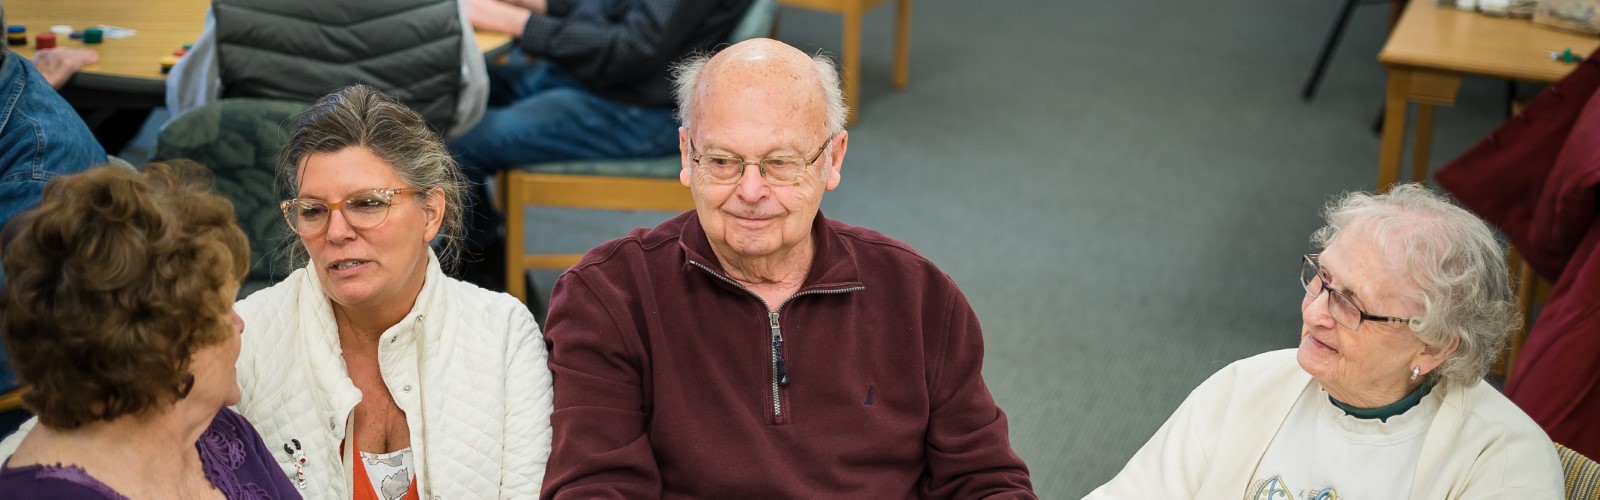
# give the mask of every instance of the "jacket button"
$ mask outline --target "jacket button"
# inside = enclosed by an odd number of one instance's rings
[[[329,417],[329,423],[330,431],[335,430],[336,430],[336,425],[335,421],[333,417]]]
[[[412,386],[408,384],[403,387],[403,391],[408,393],[412,391]]]

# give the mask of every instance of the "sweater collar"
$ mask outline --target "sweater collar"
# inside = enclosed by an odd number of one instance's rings
[[[1393,403],[1378,408],[1368,409],[1358,408],[1338,400],[1329,394],[1328,400],[1347,415],[1360,419],[1377,419],[1385,423],[1390,418],[1404,413],[1419,404],[1425,396],[1429,394],[1433,388],[1434,383],[1430,381],[1423,384],[1401,399]]]
[[[819,211],[813,223],[811,234],[815,250],[807,275],[802,284],[800,291],[862,286],[861,277],[853,252],[844,242],[834,225]],[[682,225],[679,235],[679,245],[683,249],[685,260],[683,265],[685,270],[694,271],[699,266],[725,277],[727,274],[714,252],[695,211],[690,211],[671,221]]]

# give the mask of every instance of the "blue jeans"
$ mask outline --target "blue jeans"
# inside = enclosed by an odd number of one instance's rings
[[[56,176],[75,173],[107,162],[107,155],[77,113],[48,83],[26,59],[19,55],[7,52],[0,70],[0,225],[7,223],[17,214],[37,205],[47,181]],[[0,351],[0,393],[13,389],[16,384],[6,356]],[[4,271],[0,269],[0,287],[5,286]]]
[[[489,66],[490,105],[481,122],[449,145],[470,183],[467,204],[468,250],[478,251],[498,239],[499,217],[486,203],[487,192],[480,186],[498,171],[512,165],[561,161],[656,157],[677,154],[677,124],[673,108],[635,105],[598,96],[586,90],[576,81],[549,62],[514,61],[506,66]]]

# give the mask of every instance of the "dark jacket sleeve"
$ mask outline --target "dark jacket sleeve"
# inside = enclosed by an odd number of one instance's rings
[[[551,60],[579,80],[601,86],[635,80],[659,73],[675,60],[677,52],[718,2],[678,0],[637,0],[630,2],[591,2],[575,5],[570,2],[552,2],[550,15],[529,17],[521,43],[523,50],[531,55]],[[555,14],[560,3],[562,14]]]
[[[645,407],[643,346],[623,339],[639,338],[624,330],[634,323],[618,320],[614,302],[602,301],[576,272],[567,272],[555,283],[545,336],[551,344],[549,364],[554,380],[553,443],[542,488],[542,498],[655,498],[661,495],[661,480],[646,427],[648,411]]]
[[[981,376],[984,351],[981,330],[977,317],[963,295],[950,283],[953,292],[945,311],[949,313],[948,328],[942,341],[927,342],[930,375],[931,411],[926,439],[927,473],[924,496],[931,498],[1035,498],[1027,467],[1010,446],[1006,416],[994,401]]]
[[[546,16],[563,17],[569,15],[581,0],[548,0],[546,4]]]

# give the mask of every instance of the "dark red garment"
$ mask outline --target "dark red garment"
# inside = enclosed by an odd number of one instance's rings
[[[1574,72],[1539,95],[1519,115],[1508,120],[1470,150],[1444,167],[1435,178],[1463,204],[1502,229],[1537,274],[1556,282],[1551,297],[1538,316],[1514,366],[1504,393],[1546,429],[1552,439],[1588,456],[1600,456],[1600,221],[1597,217],[1596,188],[1600,186],[1600,99],[1591,98],[1600,87],[1599,52],[1578,65]]]
[[[782,306],[775,321],[760,298],[726,278],[693,211],[650,229],[640,229],[591,251],[556,283],[546,332],[554,381],[553,446],[542,488],[545,498],[981,498],[1034,498],[1026,465],[1010,448],[1006,419],[982,381],[983,342],[976,315],[950,278],[908,246],[876,232],[816,217],[812,233],[818,251],[800,292]],[[773,357],[772,322],[781,328],[781,365]],[[790,383],[773,385],[781,366]]]

